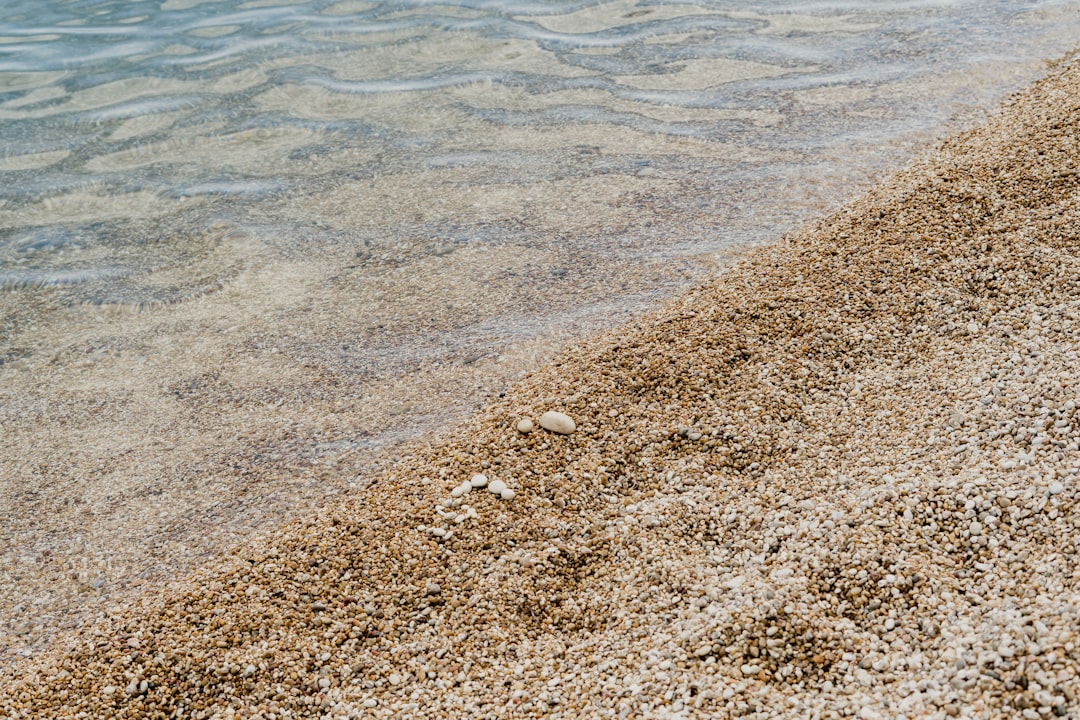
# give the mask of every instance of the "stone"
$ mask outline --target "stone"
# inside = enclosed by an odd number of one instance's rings
[[[489,479],[483,474],[478,473],[471,478],[469,482],[472,488],[481,488],[487,485]]]
[[[1057,495],[1062,493],[1065,489],[1064,485],[1059,481],[1054,481],[1049,484],[1048,490],[1051,495]]]
[[[494,480],[489,482],[487,486],[488,491],[494,494],[501,494],[504,490],[508,489],[506,484],[500,480]]]
[[[424,592],[424,596],[431,596],[438,595],[441,593],[441,589],[440,584],[430,581],[425,585]]]
[[[539,419],[539,425],[545,429],[558,434],[568,435],[574,432],[576,428],[574,421],[567,415],[563,413],[555,411],[547,411]]]
[[[500,493],[501,499],[509,501],[513,499],[516,495],[516,492],[512,489],[508,488],[504,488]]]
[[[524,434],[530,433],[534,428],[533,421],[527,418],[519,420],[516,426],[517,431]]]

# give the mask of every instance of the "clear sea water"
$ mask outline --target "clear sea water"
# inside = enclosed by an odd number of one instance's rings
[[[0,12],[0,285],[26,293],[59,285],[70,302],[137,305],[177,303],[218,290],[261,258],[243,254],[318,254],[325,244],[354,244],[376,258],[404,242],[433,241],[440,248],[499,239],[527,245],[562,235],[565,243],[653,256],[689,257],[738,243],[765,241],[856,190],[967,108],[984,107],[1037,72],[1036,62],[1070,50],[1078,28],[1078,2],[707,0],[699,3],[634,1],[293,2],[288,0],[7,0]],[[223,253],[221,245],[239,232],[259,240],[239,253]],[[609,228],[581,228],[581,212],[603,214]],[[661,206],[677,231],[658,229],[649,211]],[[529,204],[524,187],[543,187],[540,210]],[[583,205],[578,194],[592,192],[601,208]],[[643,207],[620,213],[616,197]]]

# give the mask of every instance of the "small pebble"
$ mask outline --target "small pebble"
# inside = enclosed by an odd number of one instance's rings
[[[1057,495],[1062,493],[1065,489],[1064,484],[1059,481],[1054,481],[1049,484],[1048,490],[1051,495]]]
[[[475,474],[470,481],[470,486],[473,488],[481,488],[487,485],[489,479],[483,474]]]
[[[507,485],[503,481],[499,480],[494,480],[489,482],[487,486],[488,491],[494,494],[501,494],[504,490],[508,489]]]
[[[565,435],[572,434],[576,428],[574,421],[567,415],[556,411],[547,411],[539,419],[539,425],[543,428],[552,432]]]
[[[516,492],[512,489],[508,488],[504,488],[500,493],[500,497],[504,500],[512,500],[516,496]]]
[[[517,431],[524,434],[530,433],[534,428],[533,421],[527,418],[519,420],[516,426]]]

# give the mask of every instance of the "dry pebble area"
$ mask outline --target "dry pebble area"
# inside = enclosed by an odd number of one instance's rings
[[[749,257],[706,286],[626,328],[569,351],[438,445],[416,451],[361,496],[258,540],[176,592],[108,618],[44,657],[8,668],[0,684],[0,713],[11,718],[495,718],[690,717],[825,718],[1079,717],[1080,599],[1078,481],[1080,467],[1080,66],[1065,63],[983,126],[950,139],[931,157],[830,218]],[[572,420],[551,431],[552,409]]]

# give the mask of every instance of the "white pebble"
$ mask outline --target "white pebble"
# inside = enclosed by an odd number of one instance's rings
[[[445,537],[446,531],[442,528],[436,527],[428,528],[428,532],[432,535],[436,537]]]
[[[487,486],[488,491],[494,494],[501,494],[503,490],[508,489],[506,483],[500,480],[494,480],[489,482]]]
[[[483,474],[478,473],[473,476],[470,481],[470,486],[473,488],[481,488],[487,485],[489,479]]]
[[[756,675],[760,670],[759,666],[750,664],[743,664],[740,669],[743,675],[750,676]]]
[[[973,521],[969,527],[969,531],[972,536],[977,536],[982,534],[983,530],[983,525],[977,521]]]
[[[1062,493],[1065,489],[1064,485],[1059,481],[1054,481],[1049,484],[1048,490],[1051,495],[1057,495]]]
[[[516,492],[512,489],[508,488],[504,488],[500,493],[500,497],[504,500],[510,501],[516,496]]]
[[[556,433],[565,435],[573,433],[576,428],[574,421],[568,416],[560,412],[554,411],[547,411],[539,419],[539,425],[543,428]]]
[[[532,431],[534,427],[532,420],[526,418],[522,419],[517,423],[516,428],[520,433],[526,434]]]

